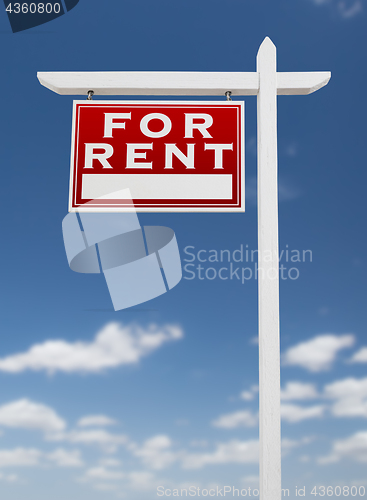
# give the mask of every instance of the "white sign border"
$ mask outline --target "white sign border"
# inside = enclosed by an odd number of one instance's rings
[[[244,117],[245,113],[245,101],[241,100],[223,101],[217,100],[213,101],[183,100],[115,100],[74,100],[73,104],[71,146],[70,169],[69,192],[69,212],[115,213],[128,212],[133,211],[143,213],[157,213],[161,212],[166,213],[188,212],[195,213],[245,213],[245,121]],[[209,105],[240,106],[240,118],[239,116],[240,132],[239,142],[241,150],[239,161],[239,172],[241,191],[239,207],[197,207],[193,208],[188,205],[184,207],[130,207],[118,207],[114,206],[110,208],[106,207],[99,208],[86,206],[73,207],[74,185],[74,160],[76,121],[76,106],[81,104],[84,105],[112,105],[121,104],[130,105],[134,104],[153,105],[180,105],[187,106],[194,105],[198,106],[203,105]]]

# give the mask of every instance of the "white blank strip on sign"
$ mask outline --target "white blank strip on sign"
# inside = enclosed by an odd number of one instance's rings
[[[206,175],[194,174],[84,174],[82,184],[82,198],[91,200],[102,197],[105,199],[114,199],[114,195],[109,198],[108,194],[127,188],[130,190],[131,196],[133,200],[144,199],[232,199],[232,175],[218,175],[206,174]]]

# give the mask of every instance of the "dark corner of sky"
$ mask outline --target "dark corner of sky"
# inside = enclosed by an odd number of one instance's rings
[[[25,4],[15,3],[10,0],[3,0],[13,33],[24,31],[49,22],[65,14],[75,7],[79,2],[79,0],[49,0],[43,2],[35,1],[29,4]]]
[[[65,6],[68,12],[76,6],[79,2],[79,0],[64,0]]]

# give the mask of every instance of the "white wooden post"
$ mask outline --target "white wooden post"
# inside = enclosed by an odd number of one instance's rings
[[[257,100],[258,140],[258,295],[259,321],[259,387],[260,464],[260,500],[281,500],[281,439],[280,416],[280,353],[279,330],[279,291],[278,204],[277,131],[277,93],[276,48],[270,39],[266,38],[260,46],[257,57],[257,70],[260,80]]]
[[[259,364],[260,432],[260,500],[281,500],[281,441],[280,418],[280,359],[279,336],[279,287],[278,232],[277,133],[277,95],[305,95],[313,93],[327,84],[331,76],[331,72],[276,72],[276,48],[268,36],[260,46],[257,57],[257,72],[49,72],[39,72],[37,76],[41,84],[58,94],[67,95],[86,95],[90,89],[97,95],[209,95],[224,96],[226,91],[231,91],[233,96],[257,95],[258,105],[258,245],[259,262],[258,281],[259,311]]]

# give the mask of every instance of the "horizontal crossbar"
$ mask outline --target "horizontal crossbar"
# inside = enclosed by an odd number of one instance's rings
[[[226,91],[231,91],[233,95],[241,96],[252,95],[257,95],[259,88],[259,74],[255,72],[38,72],[37,76],[42,85],[55,92],[62,95],[87,95],[88,90],[93,90],[96,95],[142,95],[151,96],[155,95],[164,96],[191,96],[195,95],[206,96],[224,96]],[[331,76],[331,72],[277,72],[277,81],[278,95],[306,95],[316,91],[327,84]]]

